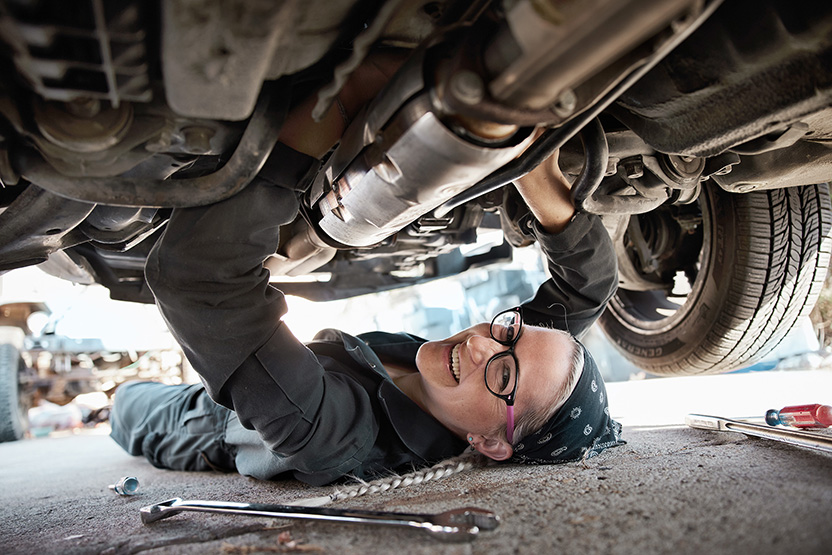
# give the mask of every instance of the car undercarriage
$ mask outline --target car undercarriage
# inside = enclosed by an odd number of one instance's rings
[[[577,209],[601,215],[618,251],[620,288],[600,324],[623,354],[650,372],[669,375],[723,372],[750,364],[768,352],[815,303],[829,263],[832,214],[827,183],[832,177],[832,7],[822,2],[668,0],[326,1],[173,0],[161,2],[82,0],[6,0],[0,3],[0,69],[0,272],[37,264],[51,274],[82,283],[102,283],[115,299],[154,302],[143,278],[144,260],[174,208],[214,203],[241,190],[261,171],[277,141],[286,112],[309,94],[317,93],[314,115],[329,110],[347,79],[367,57],[392,48],[407,55],[406,62],[377,97],[354,119],[336,147],[321,159],[321,167],[310,186],[297,192],[303,209],[267,266],[282,291],[318,300],[348,297],[434,279],[510,257],[512,248],[529,244],[527,212],[511,184],[558,151]],[[502,229],[504,244],[484,243],[468,257],[458,249]]]

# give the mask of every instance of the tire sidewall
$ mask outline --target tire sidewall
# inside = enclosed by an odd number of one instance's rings
[[[683,373],[688,358],[700,348],[703,339],[713,333],[715,325],[731,288],[737,253],[738,236],[736,196],[726,192],[709,182],[701,194],[704,232],[702,252],[698,277],[688,300],[674,317],[674,326],[652,332],[630,326],[622,315],[624,311],[616,295],[599,321],[601,327],[617,348],[629,359],[646,370],[662,369],[662,374],[670,366],[678,366],[678,372]]]

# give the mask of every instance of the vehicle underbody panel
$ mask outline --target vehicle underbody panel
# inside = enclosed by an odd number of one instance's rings
[[[527,245],[526,216],[509,184],[560,149],[560,166],[573,182],[573,197],[579,209],[601,214],[618,245],[624,291],[666,290],[674,272],[690,272],[701,255],[701,200],[703,188],[717,186],[731,194],[810,186],[832,180],[832,7],[823,2],[676,0],[507,0],[503,2],[322,0],[266,2],[189,0],[157,2],[85,0],[5,0],[0,3],[0,182],[0,272],[39,263],[48,272],[82,283],[104,283],[114,298],[153,303],[142,273],[145,258],[174,208],[213,203],[236,193],[260,173],[278,139],[287,111],[313,93],[318,116],[337,104],[337,94],[356,67],[379,51],[403,53],[408,59],[379,95],[355,118],[308,187],[298,191],[302,212],[283,232],[280,249],[267,263],[275,283],[286,291],[315,299],[333,299],[417,283],[509,257],[511,245]],[[501,245],[481,241],[485,231],[503,230],[509,242]],[[460,245],[476,251],[477,256],[461,256]]]

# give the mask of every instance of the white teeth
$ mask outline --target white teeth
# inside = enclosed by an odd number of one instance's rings
[[[451,370],[457,382],[459,382],[460,374],[460,364],[459,351],[460,345],[458,344],[454,346],[451,352]]]

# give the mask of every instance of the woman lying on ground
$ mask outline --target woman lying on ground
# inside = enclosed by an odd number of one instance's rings
[[[384,64],[364,64],[343,91],[340,103],[320,125],[310,121],[311,100],[295,107],[287,119],[279,142],[258,178],[237,196],[210,206],[174,210],[166,230],[147,261],[146,276],[164,318],[202,380],[202,385],[169,386],[153,383],[130,383],[118,389],[111,418],[113,438],[131,454],[146,456],[155,466],[180,470],[232,470],[265,480],[289,475],[317,486],[351,475],[364,480],[457,456],[469,447],[492,460],[536,464],[567,462],[589,457],[620,443],[620,425],[610,418],[603,380],[591,355],[577,339],[602,313],[617,284],[616,262],[610,238],[597,217],[576,212],[555,155],[515,184],[534,221],[529,230],[546,255],[551,276],[527,303],[441,341],[427,341],[408,334],[374,332],[355,337],[336,330],[324,330],[309,345],[300,343],[281,320],[287,309],[283,293],[271,286],[263,261],[277,250],[279,227],[297,217],[299,190],[304,190],[319,164],[319,158],[330,148],[363,101],[374,96],[389,74]]]

